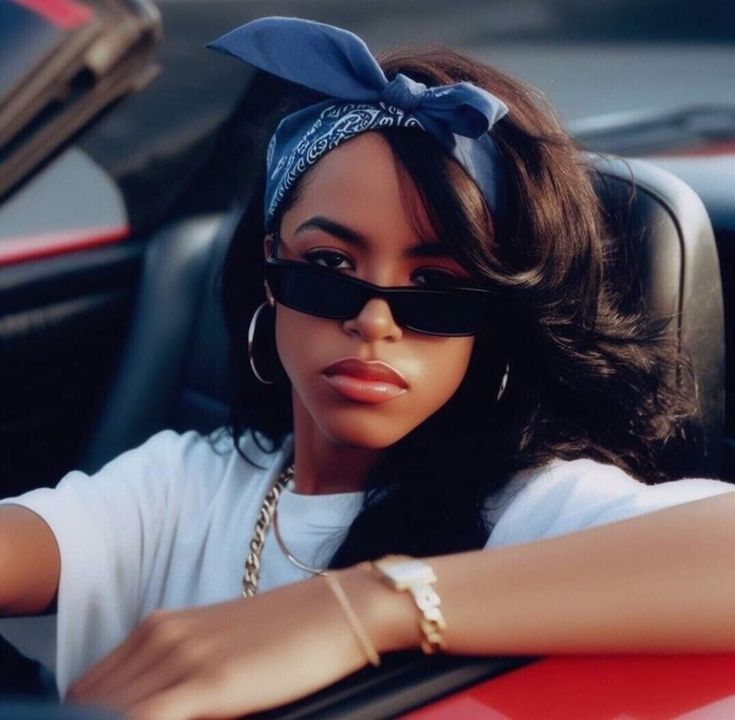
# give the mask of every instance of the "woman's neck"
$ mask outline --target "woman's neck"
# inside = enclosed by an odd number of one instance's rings
[[[362,490],[369,472],[378,460],[382,451],[338,444],[326,437],[317,426],[301,403],[297,400],[294,404],[294,445],[295,467],[294,484],[296,492],[300,494],[324,494],[353,492]]]

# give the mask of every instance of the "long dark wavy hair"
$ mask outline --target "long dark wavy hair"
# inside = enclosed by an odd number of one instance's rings
[[[490,533],[482,511],[487,497],[520,470],[557,458],[572,459],[584,456],[615,464],[647,483],[670,478],[675,447],[692,415],[683,364],[660,330],[638,314],[621,312],[610,267],[615,253],[593,186],[590,168],[535,90],[458,52],[445,49],[403,50],[384,55],[380,63],[389,79],[399,72],[430,86],[468,80],[503,99],[511,110],[491,131],[504,159],[507,179],[505,209],[499,218],[491,218],[479,190],[457,163],[424,132],[397,128],[380,131],[398,160],[403,182],[415,184],[435,231],[478,283],[498,290],[498,313],[493,328],[478,335],[466,378],[449,402],[410,434],[385,451],[367,479],[362,509],[330,561],[335,568],[394,551],[420,556],[481,548]],[[292,430],[290,385],[285,377],[273,386],[261,386],[250,374],[243,335],[253,311],[263,300],[263,180],[256,183],[227,257],[223,273],[224,309],[231,336],[232,418],[229,430],[237,444],[246,431],[275,449]],[[280,115],[322,98],[294,89]],[[258,338],[258,347],[271,347],[271,357],[258,357],[264,368],[277,368],[273,339]],[[500,400],[495,400],[506,363],[510,366],[508,385]],[[280,210],[281,214],[298,198],[298,185]]]

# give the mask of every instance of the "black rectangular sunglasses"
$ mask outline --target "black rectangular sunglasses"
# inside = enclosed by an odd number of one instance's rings
[[[269,258],[266,262],[266,278],[272,294],[279,303],[291,309],[324,318],[345,320],[356,317],[368,301],[374,298],[385,299],[396,322],[407,329],[426,334],[446,336],[467,336],[475,334],[489,322],[490,299],[498,297],[492,291],[480,288],[461,287],[441,289],[412,287],[382,287],[311,263]]]

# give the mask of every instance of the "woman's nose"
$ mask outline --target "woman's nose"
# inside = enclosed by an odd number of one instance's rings
[[[386,300],[379,298],[371,298],[363,307],[359,314],[352,318],[345,321],[343,325],[346,332],[350,334],[357,335],[366,342],[372,342],[380,340],[396,341],[402,339],[402,330],[395,320],[389,305]]]

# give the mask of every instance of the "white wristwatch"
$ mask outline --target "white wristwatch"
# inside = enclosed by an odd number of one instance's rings
[[[440,597],[432,586],[437,579],[432,567],[423,561],[409,556],[390,555],[370,563],[371,567],[378,577],[396,591],[409,592],[420,614],[419,623],[423,638],[421,648],[424,653],[433,654],[445,649],[445,637],[446,623],[440,609]]]

